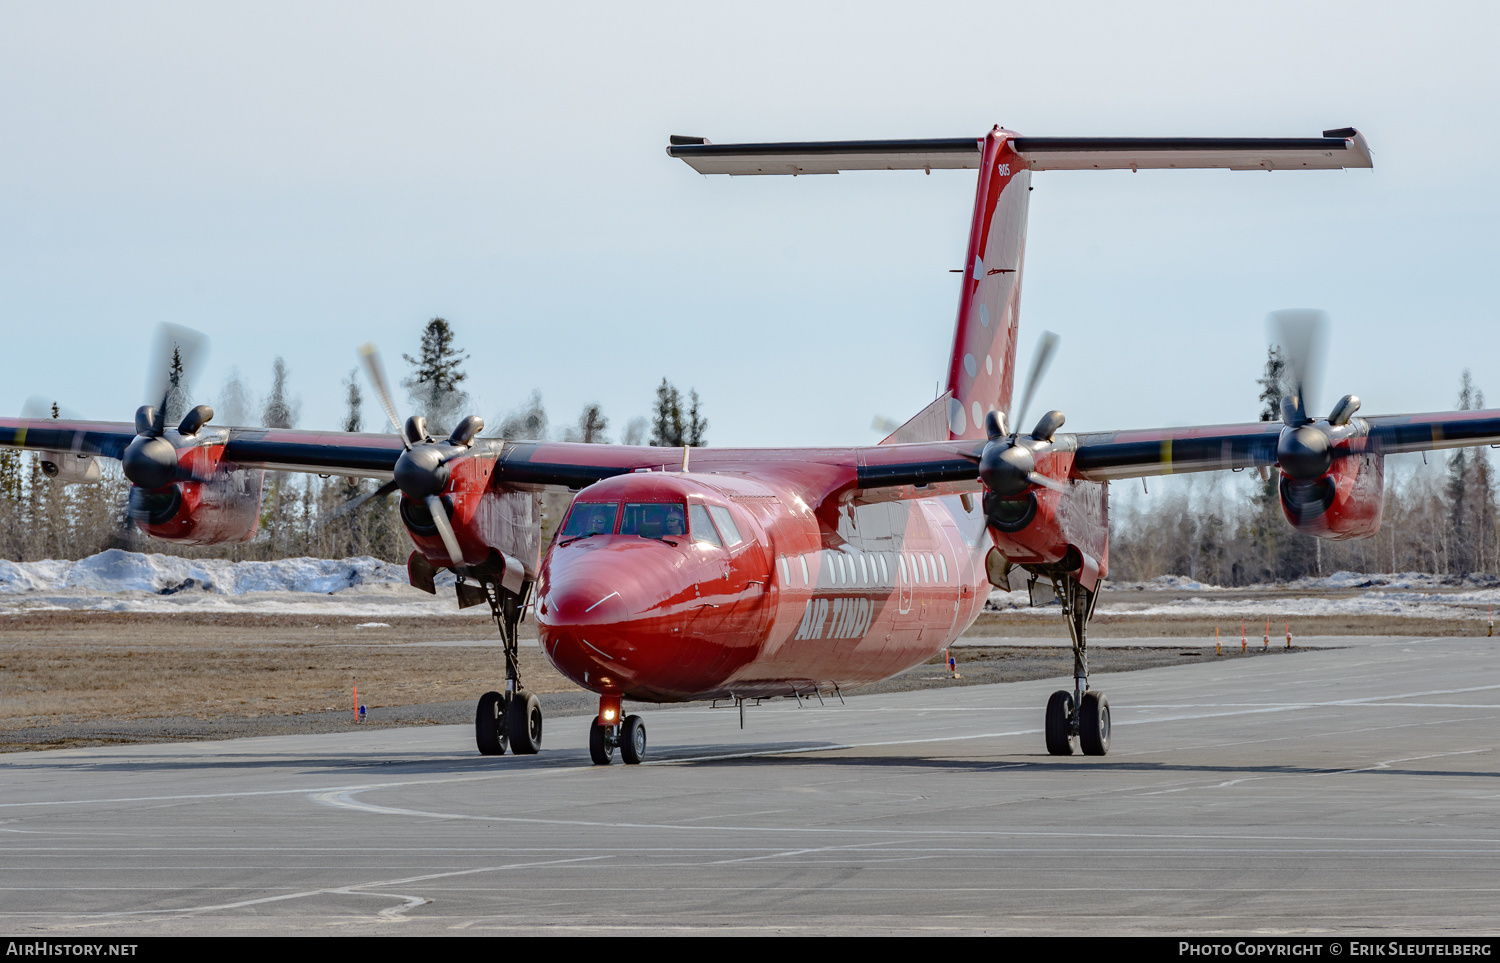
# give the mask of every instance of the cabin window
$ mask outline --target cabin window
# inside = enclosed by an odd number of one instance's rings
[[[691,533],[695,540],[703,542],[719,547],[723,547],[723,543],[716,532],[706,508],[699,504],[691,504],[689,508],[689,516],[691,527]],[[783,555],[782,560],[784,569],[785,563]]]
[[[902,584],[909,584],[909,579],[906,565],[905,556],[897,554],[897,557],[900,570],[900,579]]]
[[[867,566],[865,556],[861,555],[858,558],[859,576],[861,584],[869,584],[871,580],[871,573]]]
[[[799,555],[798,559],[800,563],[804,586],[810,585],[810,575],[805,555]]]
[[[890,580],[889,570],[888,569],[886,559],[884,554],[880,554],[876,556],[879,565],[882,584],[889,584]]]
[[[941,567],[942,575],[942,579],[945,583],[949,581],[948,570],[946,563],[946,559],[945,555],[939,554],[938,561]]]
[[[567,520],[560,534],[559,539],[573,538],[596,534],[607,534],[613,532],[618,507],[618,503],[599,503],[583,502],[574,504]]]
[[[625,503],[619,534],[631,534],[650,538],[679,537],[685,535],[687,531],[685,506],[679,503]]]
[[[731,546],[740,543],[743,539],[732,518],[728,509],[721,506],[709,506],[709,510],[723,537],[724,545]]]
[[[836,585],[840,584],[840,571],[837,561],[837,556],[829,551],[825,550],[822,552],[824,564],[824,568],[828,571],[830,580],[832,584]]]
[[[921,553],[917,553],[916,558],[920,572],[920,582],[925,583],[930,582],[926,561]]]
[[[928,568],[931,574],[931,581],[938,582],[938,570],[935,558],[930,552],[926,557]]]
[[[782,584],[790,584],[789,568],[785,556],[781,555],[779,558],[779,565]]]

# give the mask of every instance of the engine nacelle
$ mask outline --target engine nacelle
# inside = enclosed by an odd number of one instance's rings
[[[1311,481],[1299,481],[1281,474],[1278,487],[1282,511],[1288,522],[1301,532],[1331,541],[1372,536],[1380,529],[1383,513],[1383,456],[1364,452],[1336,458],[1329,473]]]
[[[1108,575],[1108,484],[1069,477],[1073,455],[1070,451],[1048,451],[1036,458],[1037,471],[1051,478],[1066,479],[1063,492],[1035,484],[1019,496],[1001,497],[986,489],[982,503],[997,552],[1009,561],[1036,569],[1075,573],[1091,590],[1096,579]]]
[[[181,481],[150,491],[137,490],[132,500],[133,508],[143,516],[136,519],[141,530],[152,537],[181,544],[204,545],[250,541],[257,533],[260,517],[264,471],[260,469],[217,470],[223,447],[215,444],[179,450],[179,462],[206,481]]]
[[[482,566],[498,552],[512,581],[520,572],[527,579],[534,578],[539,564],[541,521],[536,497],[531,492],[495,490],[489,486],[496,463],[494,458],[464,457],[450,462],[449,477],[440,496],[464,558],[451,561],[427,504],[402,495],[399,508],[401,518],[419,552],[435,566]]]

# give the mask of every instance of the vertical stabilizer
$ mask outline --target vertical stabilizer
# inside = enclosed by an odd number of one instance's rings
[[[997,126],[981,139],[964,138],[715,144],[702,137],[672,136],[668,152],[703,174],[754,175],[832,174],[850,170],[895,170],[978,169],[979,175],[946,393],[886,439],[886,443],[940,438],[916,438],[934,431],[954,440],[984,437],[984,415],[992,410],[1007,411],[1011,402],[1031,170],[1118,170],[1129,169],[1332,170],[1372,167],[1372,160],[1366,139],[1353,127],[1324,130],[1321,137],[1024,137]]]
[[[951,438],[976,439],[984,437],[984,415],[991,410],[1006,411],[1013,391],[1019,303],[1027,222],[1030,172],[1013,144],[1014,133],[997,127],[983,139],[978,182],[948,376],[948,428]]]

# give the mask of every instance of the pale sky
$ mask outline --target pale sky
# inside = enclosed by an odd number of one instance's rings
[[[1319,409],[1354,391],[1369,414],[1451,408],[1462,367],[1500,404],[1500,331],[1490,299],[1500,215],[1488,162],[1497,156],[1500,14],[1489,4],[871,4],[389,4],[5,3],[0,10],[0,327],[6,337],[0,411],[18,413],[26,396],[49,395],[85,416],[127,421],[142,400],[146,348],[158,320],[198,327],[214,339],[195,397],[212,402],[233,364],[263,393],[275,355],[286,357],[305,427],[336,427],[357,345],[377,341],[396,380],[428,317],[448,317],[466,351],[475,410],[491,422],[539,388],[556,428],[597,400],[617,432],[648,409],[660,378],[700,391],[715,446],[871,443],[873,414],[903,419],[928,401],[945,369],[974,184],[973,172],[865,172],[826,177],[704,178],[663,153],[672,132],[735,141],[979,135],[997,122],[1029,135],[1306,136],[1352,124],[1369,137],[1374,172],[1054,172],[1035,174],[1021,314],[1023,369],[1043,328],[1062,335],[1059,355],[1032,411],[1060,407],[1077,430],[1254,420],[1268,310],[1318,306],[1332,314],[1336,336]]]

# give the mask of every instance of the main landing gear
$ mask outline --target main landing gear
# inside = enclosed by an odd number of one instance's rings
[[[480,583],[502,636],[506,669],[506,688],[504,692],[487,692],[479,700],[475,718],[476,740],[480,753],[486,755],[504,755],[508,746],[514,755],[525,755],[537,753],[541,747],[543,720],[539,699],[524,689],[519,678],[518,629],[530,583],[524,583],[519,593],[509,591],[496,582],[486,579]]]
[[[627,764],[638,764],[643,761],[647,741],[645,724],[639,715],[630,715],[620,719],[621,708],[619,696],[601,696],[599,713],[591,720],[589,734],[589,746],[591,759],[595,765],[608,765],[612,763],[615,750],[619,749],[623,761]]]
[[[1101,756],[1108,752],[1110,732],[1110,711],[1107,698],[1100,691],[1088,689],[1087,644],[1086,633],[1098,596],[1098,584],[1093,592],[1085,588],[1071,575],[1064,574],[1055,582],[1073,643],[1075,688],[1073,692],[1058,690],[1049,699],[1045,716],[1045,741],[1048,752],[1054,755],[1069,755],[1073,753],[1072,739],[1076,736],[1083,754]]]

